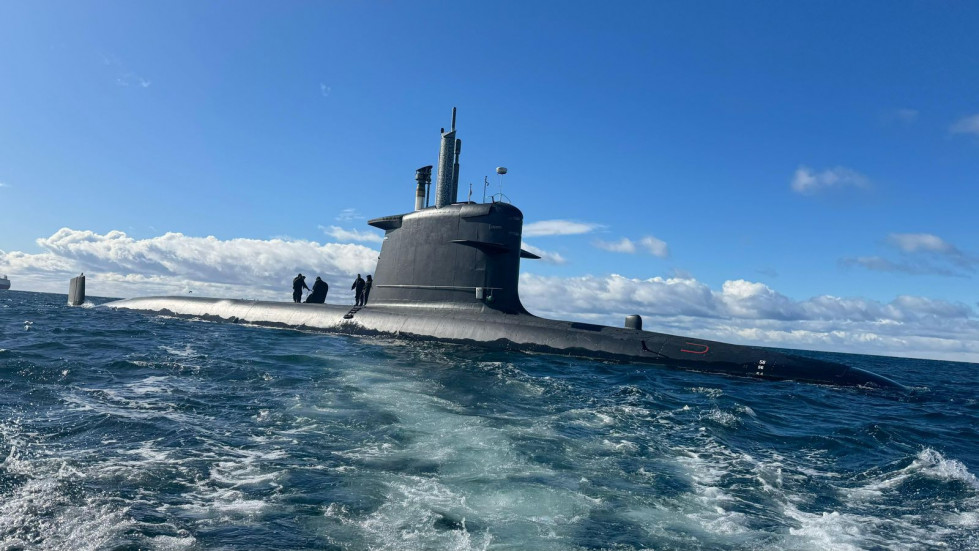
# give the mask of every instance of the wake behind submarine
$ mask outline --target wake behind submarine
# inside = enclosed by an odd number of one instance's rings
[[[807,358],[760,348],[644,331],[640,316],[627,316],[625,328],[546,319],[532,315],[523,306],[518,295],[519,260],[540,258],[521,249],[523,214],[518,208],[502,200],[479,203],[457,201],[461,140],[456,139],[454,108],[449,132],[442,131],[434,205],[429,206],[432,165],[416,170],[415,211],[369,220],[370,225],[386,231],[376,269],[369,307],[187,297],[158,297],[132,298],[105,304],[109,307],[184,317],[349,334],[383,334],[585,358],[667,366],[704,372],[778,380],[788,379],[834,385],[859,385],[903,389],[902,385],[880,375],[838,363]]]

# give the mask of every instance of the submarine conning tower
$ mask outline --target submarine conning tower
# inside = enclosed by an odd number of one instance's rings
[[[435,206],[426,205],[424,189],[430,183],[431,165],[416,170],[415,212],[378,218],[367,223],[386,232],[375,271],[370,305],[422,306],[426,307],[481,310],[489,309],[507,313],[527,313],[520,301],[518,293],[519,263],[521,258],[540,258],[521,249],[523,214],[516,206],[501,202],[478,203],[457,201],[461,141],[455,138],[456,111],[454,107],[450,132],[442,131]]]

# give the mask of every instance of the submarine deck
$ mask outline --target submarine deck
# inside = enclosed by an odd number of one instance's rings
[[[542,318],[525,313],[509,314],[484,306],[474,309],[434,304],[405,306],[386,304],[357,307],[329,304],[294,303],[195,297],[145,297],[110,302],[104,306],[179,317],[252,324],[263,326],[349,334],[389,334],[409,338],[435,340],[603,360],[664,365],[705,372],[770,379],[788,379],[835,385],[865,385],[889,388],[904,388],[899,384],[879,375],[837,363],[799,357],[764,348],[723,343],[640,330]]]

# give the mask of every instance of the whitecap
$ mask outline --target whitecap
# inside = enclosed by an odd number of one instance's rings
[[[968,469],[964,464],[957,460],[947,459],[940,453],[930,448],[924,448],[917,455],[915,460],[909,468],[920,469],[922,474],[944,480],[956,480],[964,483],[979,491],[979,479],[973,474]]]
[[[730,427],[736,425],[739,420],[737,416],[731,413],[723,411],[717,408],[713,408],[700,415],[700,420],[708,420],[726,427]]]
[[[785,507],[784,511],[787,516],[795,520],[799,526],[788,529],[790,534],[807,541],[816,549],[832,549],[836,551],[859,551],[863,549],[864,529],[873,529],[873,519],[840,514],[835,511],[829,512],[809,513],[803,512],[790,504]],[[792,544],[786,547],[796,548]]]

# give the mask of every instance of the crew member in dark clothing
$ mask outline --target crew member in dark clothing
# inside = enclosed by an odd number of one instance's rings
[[[362,303],[364,307],[367,304],[373,281],[372,277],[369,273],[366,277],[365,285],[363,292],[363,298]]]
[[[306,303],[324,303],[329,288],[327,283],[317,276],[312,288],[311,292],[305,300]]]
[[[355,290],[355,306],[363,306],[364,301],[363,296],[363,292],[365,285],[365,281],[359,273],[351,288],[353,290]]]
[[[293,280],[293,299],[295,303],[301,302],[302,296],[302,292],[303,288],[310,291],[310,288],[306,285],[305,278],[300,272]]]

